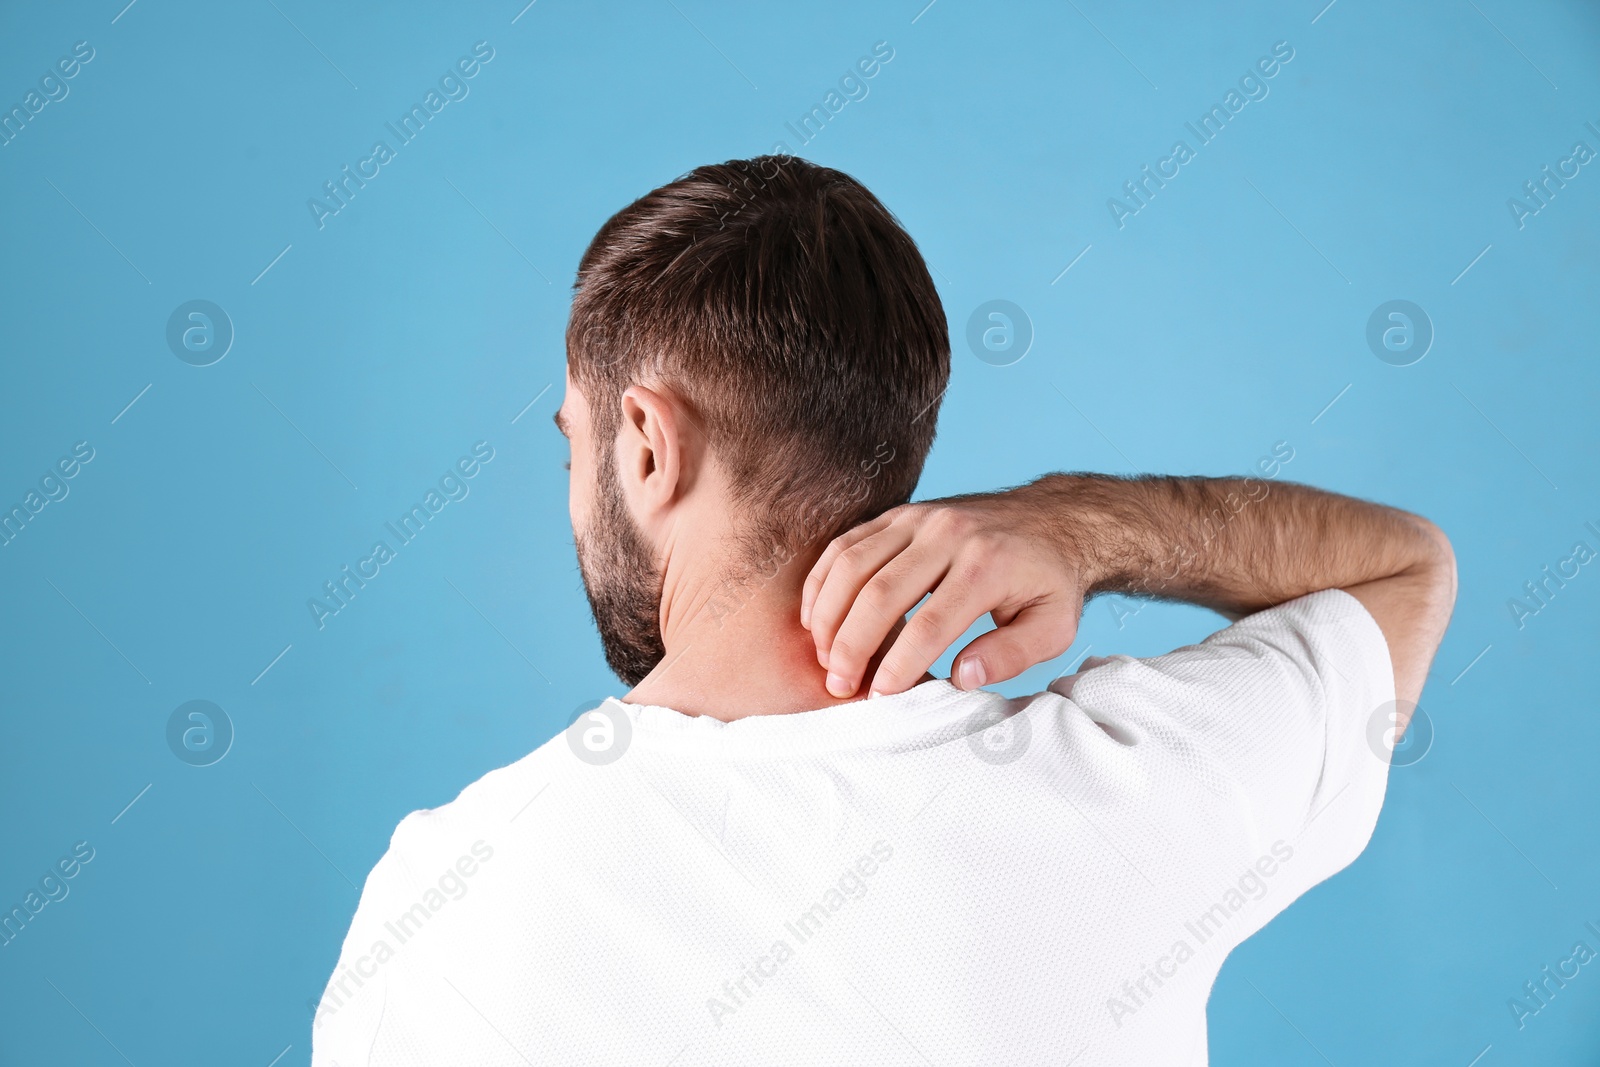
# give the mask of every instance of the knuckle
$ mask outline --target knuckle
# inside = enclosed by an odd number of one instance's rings
[[[961,536],[964,530],[965,519],[957,509],[949,507],[938,507],[930,510],[924,521],[924,525],[928,533],[943,538],[953,538]]]
[[[1016,639],[1007,637],[993,642],[985,652],[984,657],[990,664],[1008,671],[1013,670],[1027,655]]]
[[[918,502],[907,502],[896,506],[890,512],[903,521],[920,521],[930,512],[938,510],[938,505],[932,502],[922,501]]]
[[[865,584],[857,598],[857,602],[865,606],[880,616],[885,615],[889,611],[892,594],[892,580],[880,573]]]
[[[978,552],[963,553],[952,565],[949,576],[959,587],[968,588],[978,586],[987,575],[990,565],[989,559],[983,554]]]
[[[946,510],[947,520],[952,535],[964,540],[970,540],[979,533],[980,521],[976,515],[968,509],[952,507]]]
[[[854,577],[863,569],[866,552],[866,540],[863,539],[841,550],[834,561],[832,570],[839,571],[844,577]]]
[[[822,650],[831,650],[843,621],[838,611],[820,602],[812,608],[811,631],[818,648]]]
[[[987,559],[992,559],[1004,548],[1008,537],[1000,531],[986,529],[972,532],[966,539],[968,545],[973,553]]]
[[[865,660],[861,657],[853,637],[842,633],[829,650],[829,670],[833,673],[847,675]]]
[[[885,657],[874,679],[876,689],[893,692],[906,688],[907,683],[915,678],[920,672],[916,671],[907,658],[902,656]]]
[[[929,667],[943,650],[937,634],[932,631],[915,635],[909,626],[882,661],[880,673],[897,681],[912,681]]]
[[[938,643],[941,634],[946,630],[949,620],[942,610],[928,606],[918,611],[907,624],[902,634],[902,642],[920,653],[928,652]]]

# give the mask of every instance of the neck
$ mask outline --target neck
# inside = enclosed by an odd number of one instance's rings
[[[855,696],[841,699],[829,694],[811,633],[799,624],[800,589],[817,553],[795,557],[770,580],[758,576],[739,586],[711,581],[667,581],[662,593],[661,626],[666,655],[658,666],[623,698],[629,703],[666,706],[682,713],[728,721],[755,715],[789,714],[863,699],[876,667],[904,624],[898,623],[867,667],[862,687]]]

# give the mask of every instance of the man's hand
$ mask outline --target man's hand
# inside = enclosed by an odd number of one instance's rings
[[[969,644],[951,666],[954,683],[967,690],[999,682],[1064,653],[1075,637],[1086,590],[1077,553],[1058,517],[1024,489],[900,506],[832,541],[811,571],[802,590],[801,620],[812,631],[832,695],[846,697],[860,689],[864,668],[902,617],[929,594],[929,600],[913,615],[882,660],[868,689],[872,695],[908,690],[976,620],[989,613],[998,627]]]
[[[811,630],[831,694],[848,697],[860,688],[865,666],[904,615],[931,593],[885,654],[868,690],[882,695],[907,690],[982,614],[989,613],[998,628],[977,638],[954,658],[951,681],[965,690],[1001,681],[1063,653],[1072,644],[1085,599],[1106,591],[1206,605],[1232,620],[1321,589],[1342,588],[1361,602],[1377,622],[1389,645],[1402,721],[1415,704],[1453,608],[1457,578],[1450,543],[1436,526],[1413,514],[1296,484],[1261,480],[1062,474],[1011,490],[901,506],[836,538],[814,565],[802,592],[801,623]]]

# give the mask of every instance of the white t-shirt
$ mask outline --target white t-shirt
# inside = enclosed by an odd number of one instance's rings
[[[775,1065],[1205,1065],[1207,997],[1226,954],[1304,892],[1349,864],[1367,844],[1384,798],[1389,752],[1368,727],[1394,697],[1389,650],[1373,618],[1349,594],[1331,589],[1261,612],[1193,645],[1153,659],[1094,658],[1038,695],[1010,699],[933,680],[900,694],[795,714],[722,721],[609,699],[588,722],[471,785],[449,804],[407,816],[369,878],[314,1024],[314,1067],[593,1064],[666,1067]]]

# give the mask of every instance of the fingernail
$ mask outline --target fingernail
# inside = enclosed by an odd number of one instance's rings
[[[882,695],[878,690],[874,689],[869,691],[868,699],[875,699]]]
[[[986,682],[986,673],[981,660],[975,657],[964,661],[958,668],[958,679],[961,688],[969,690],[979,688]]]
[[[819,650],[817,656],[819,664],[825,671],[829,665],[829,654],[828,650]]]
[[[826,689],[833,695],[837,697],[849,696],[854,690],[844,677],[830,672],[826,679]]]
[[[803,628],[809,629],[809,623],[810,607],[806,604],[802,604],[800,614],[800,620]]]

